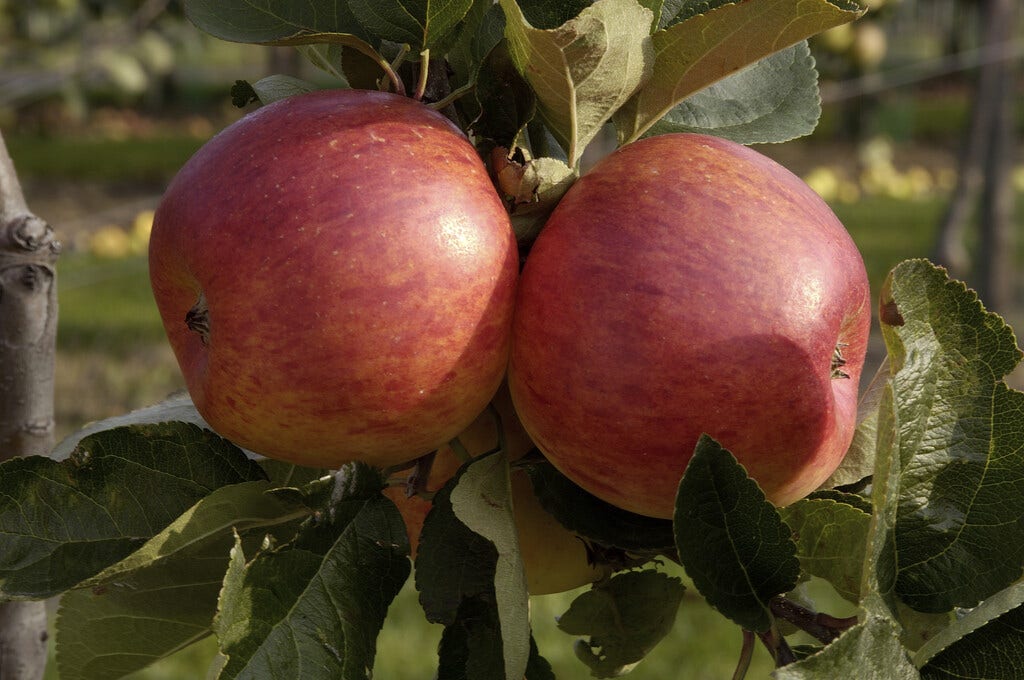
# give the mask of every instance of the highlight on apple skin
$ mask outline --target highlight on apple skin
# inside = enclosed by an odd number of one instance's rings
[[[787,505],[817,488],[838,467],[852,439],[856,421],[858,385],[866,351],[871,312],[867,275],[856,245],[829,207],[798,177],[757,151],[719,138],[693,134],[667,134],[626,145],[601,161],[566,193],[535,242],[520,277],[508,382],[516,409],[529,435],[555,467],[587,491],[625,510],[660,518],[671,518],[678,484],[701,433],[709,434],[734,453],[774,504]]]
[[[404,463],[438,447],[464,429],[488,403],[505,374],[519,260],[510,221],[478,155],[463,133],[442,115],[407,97],[362,90],[328,90],[287,98],[250,113],[208,142],[176,175],[156,213],[149,248],[152,288],[166,331],[199,412],[219,434],[256,453],[304,465],[332,467],[356,460],[383,467]]]

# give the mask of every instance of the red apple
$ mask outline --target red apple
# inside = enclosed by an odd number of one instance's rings
[[[540,595],[564,592],[596,581],[610,573],[611,569],[591,562],[586,545],[580,538],[565,528],[544,509],[534,492],[527,471],[514,468],[511,472],[512,502],[520,549],[530,595]],[[405,486],[398,477],[384,492],[396,505],[406,524],[413,560],[416,556],[421,530],[432,503],[419,495],[407,496]],[[513,462],[535,448],[514,412],[507,389],[499,389],[494,401],[505,435],[506,456]],[[458,436],[463,448],[473,457],[495,449],[499,442],[496,422],[490,411],[485,411]],[[425,491],[436,492],[453,476],[463,462],[449,445],[438,450],[433,462]]]
[[[215,137],[185,165],[168,189],[156,214],[150,242],[150,272],[156,303],[198,411],[220,434],[255,452],[300,464],[333,467],[354,459],[383,467],[411,460],[453,438],[485,407],[504,376],[518,267],[517,247],[506,213],[475,150],[462,133],[442,115],[408,98],[377,92],[334,89],[290,98],[256,110]]]
[[[854,432],[858,386],[870,325],[869,287],[862,259],[851,238],[826,204],[799,178],[758,152],[722,139],[694,134],[656,136],[625,146],[604,159],[566,193],[532,247],[521,278],[514,323],[509,382],[515,406],[528,433],[557,469],[589,492],[621,508],[659,518],[671,518],[677,486],[701,433],[708,433],[733,452],[775,504],[785,505],[804,496],[824,481],[842,460]]]

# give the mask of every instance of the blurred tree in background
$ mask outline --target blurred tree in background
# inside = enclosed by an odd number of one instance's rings
[[[173,92],[173,75],[177,54],[196,38],[174,5],[165,0],[0,0],[0,109],[21,109],[57,99],[67,114],[82,117],[85,113],[87,92],[101,93],[120,104],[163,103]]]

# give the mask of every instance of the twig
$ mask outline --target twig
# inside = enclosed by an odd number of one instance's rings
[[[752,661],[755,644],[755,635],[751,631],[743,630],[742,644],[741,649],[740,656],[737,667],[732,677],[732,680],[744,680]]]
[[[859,620],[855,617],[845,618],[838,618],[825,614],[815,612],[783,597],[779,596],[772,599],[770,603],[770,609],[774,615],[796,626],[824,644],[828,644],[833,641],[849,628],[857,624]]]

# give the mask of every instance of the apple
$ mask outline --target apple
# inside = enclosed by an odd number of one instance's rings
[[[564,592],[597,581],[610,573],[611,567],[591,563],[585,543],[577,536],[565,528],[544,509],[534,492],[526,470],[513,468],[511,474],[512,502],[520,549],[527,580],[527,589],[532,596]],[[427,497],[407,494],[403,479],[395,477],[384,492],[396,505],[406,525],[413,560],[416,556],[421,529],[432,504]],[[501,388],[492,402],[500,417],[505,436],[505,451],[510,461],[518,460],[535,448],[513,410],[507,388]],[[480,414],[458,437],[463,448],[474,458],[498,447],[497,421],[489,410]],[[455,473],[463,462],[451,446],[444,446],[435,455],[424,490],[428,496],[441,488]]]
[[[865,355],[871,314],[868,282],[862,258],[846,230],[821,198],[794,174],[756,151],[719,138],[695,134],[669,134],[634,142],[607,156],[570,189],[553,212],[529,253],[520,279],[508,380],[515,407],[527,432],[556,468],[588,492],[629,511],[659,518],[671,518],[678,484],[700,435],[706,432],[732,451],[774,504],[787,505],[818,487],[840,463],[852,439],[856,420],[858,383]]]
[[[189,160],[169,186],[154,217],[149,252],[152,288],[166,331],[198,411],[218,433],[255,453],[304,465],[334,467],[355,460],[383,467],[404,463],[442,445],[467,426],[490,400],[505,375],[519,259],[511,224],[480,158],[463,134],[442,115],[407,97],[372,91],[330,90],[293,97],[265,106],[226,128]]]

